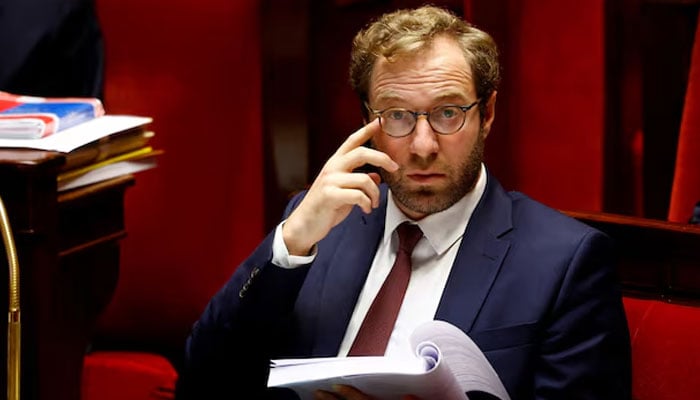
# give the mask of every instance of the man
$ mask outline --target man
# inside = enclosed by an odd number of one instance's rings
[[[399,248],[397,227],[406,221],[420,228],[418,241],[410,256],[412,273],[389,338],[380,338],[379,329],[369,332],[369,345],[382,343],[379,353],[398,354],[414,327],[433,318],[447,321],[467,332],[486,355],[513,399],[624,399],[630,396],[630,362],[629,335],[606,236],[518,193],[506,193],[482,163],[484,144],[494,120],[499,71],[496,46],[490,37],[441,8],[425,7],[386,14],[354,38],[350,81],[365,106],[366,126],[349,136],[326,163],[308,191],[292,200],[280,225],[236,271],[230,281],[215,295],[188,338],[185,364],[178,386],[178,396],[203,398],[217,393],[223,398],[256,398],[265,385],[270,358],[362,354],[353,352],[376,301]],[[318,392],[318,399],[364,399],[368,397],[351,387],[340,387],[336,393]],[[379,168],[379,173],[356,171],[366,164]]]

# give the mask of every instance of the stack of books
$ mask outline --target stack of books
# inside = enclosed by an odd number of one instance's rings
[[[58,191],[64,191],[126,174],[135,173],[156,167],[156,156],[162,154],[161,150],[154,149],[149,143],[154,136],[154,132],[150,130],[144,125],[140,125],[113,133],[75,149],[66,154],[66,161],[58,177]]]
[[[150,143],[155,133],[148,128],[153,119],[147,117],[106,114],[101,102],[94,98],[49,98],[24,96],[0,92],[0,147],[35,149],[61,152],[65,154],[65,162],[58,177],[58,191],[64,191],[124,175],[146,170],[156,166],[156,158],[163,152],[153,148]]]

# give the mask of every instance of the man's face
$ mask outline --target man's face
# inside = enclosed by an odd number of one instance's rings
[[[373,137],[374,146],[389,155],[401,168],[392,174],[381,170],[381,177],[390,187],[400,209],[408,216],[417,220],[450,207],[472,189],[479,175],[483,155],[484,141],[493,120],[495,99],[495,92],[491,99],[479,99],[487,102],[487,109],[483,123],[480,123],[478,105],[467,111],[465,124],[458,132],[448,135],[439,134],[432,129],[425,117],[419,117],[412,134],[397,139],[382,132]],[[384,59],[378,60],[372,72],[369,95],[369,104],[372,109],[381,110],[392,107],[397,107],[415,111],[429,111],[445,104],[468,105],[477,100],[470,67],[458,45],[450,39],[443,37],[436,39],[432,47],[412,57],[400,59],[392,63]]]

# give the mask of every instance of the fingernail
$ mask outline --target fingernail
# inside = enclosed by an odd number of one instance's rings
[[[344,385],[338,384],[333,384],[331,387],[334,392],[342,393],[344,390]]]

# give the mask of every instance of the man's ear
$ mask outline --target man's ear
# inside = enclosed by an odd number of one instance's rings
[[[489,133],[493,122],[495,117],[495,107],[497,95],[497,91],[493,91],[491,95],[487,101],[484,109],[484,113],[482,121],[482,127],[481,129],[483,133],[485,139]]]

